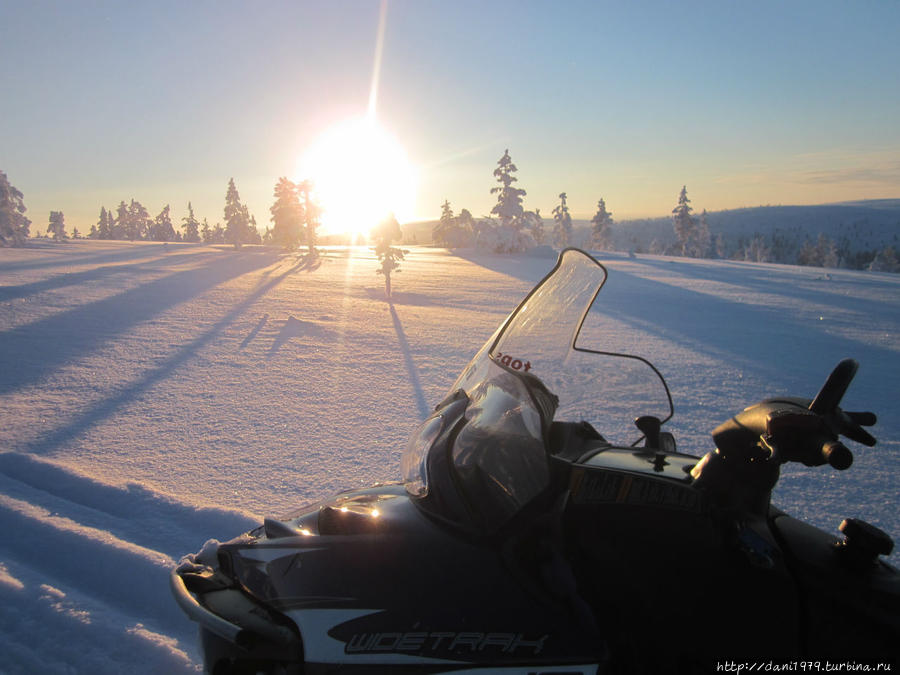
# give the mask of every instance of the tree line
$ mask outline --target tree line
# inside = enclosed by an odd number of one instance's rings
[[[434,244],[451,248],[476,248],[497,253],[517,252],[546,243],[562,248],[575,245],[596,250],[614,250],[613,231],[614,221],[602,197],[598,200],[596,213],[591,219],[588,233],[575,233],[567,202],[568,194],[562,191],[552,212],[552,231],[547,236],[540,210],[526,211],[522,201],[527,192],[515,185],[517,168],[506,149],[493,173],[498,184],[489,191],[498,197],[490,215],[477,220],[465,208],[455,215],[448,200],[441,205],[441,216],[431,232]],[[834,242],[823,233],[814,239],[806,232],[791,238],[778,231],[769,236],[759,234],[730,240],[722,233],[712,234],[706,209],[696,216],[688,196],[687,187],[683,185],[671,214],[674,243],[664,244],[654,240],[647,244],[634,237],[630,239],[629,252],[701,258],[713,258],[880,271],[900,272],[900,261],[894,247],[890,245],[871,251],[855,251],[846,237]]]
[[[523,199],[527,194],[525,190],[514,185],[519,180],[515,174],[518,170],[506,149],[492,173],[498,185],[491,187],[490,193],[496,195],[497,201],[492,208],[489,216],[476,220],[468,209],[463,209],[455,216],[448,200],[441,205],[441,217],[432,232],[432,240],[438,245],[454,248],[473,247],[500,253],[510,253],[549,243],[560,248],[575,245],[573,223],[565,191],[558,194],[559,202],[552,210],[553,227],[548,236],[544,229],[544,221],[539,208],[529,211],[524,208]],[[592,227],[589,246],[596,249],[607,250],[612,247],[611,228],[614,221],[601,196],[597,203],[597,210],[591,221]]]

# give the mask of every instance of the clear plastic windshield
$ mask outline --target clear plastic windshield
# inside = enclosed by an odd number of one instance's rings
[[[642,437],[633,424],[638,416],[652,415],[666,422],[672,415],[671,399],[663,378],[650,363],[641,357],[610,351],[606,345],[623,343],[622,326],[604,316],[602,297],[598,295],[607,278],[606,269],[583,251],[568,249],[562,253],[556,266],[507,319],[458,378],[452,389],[468,392],[493,377],[498,364],[504,370],[536,376],[560,400],[553,419],[561,421],[588,421],[614,445],[631,446]]]
[[[549,463],[546,443],[551,421],[588,421],[614,445],[634,445],[642,436],[633,423],[638,416],[653,415],[664,421],[671,417],[671,400],[666,385],[654,367],[642,358],[602,350],[610,331],[620,328],[606,320],[595,300],[606,279],[606,269],[583,251],[568,249],[562,252],[556,266],[511,314],[460,375],[450,392],[463,391],[466,396],[465,422],[449,450],[447,469],[454,474],[452,481],[443,483],[458,491],[476,528],[486,533],[496,532],[549,485]],[[414,433],[402,463],[408,491],[417,496],[426,496],[432,481],[425,469],[441,415],[440,409]]]

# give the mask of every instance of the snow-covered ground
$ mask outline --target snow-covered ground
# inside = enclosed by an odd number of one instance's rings
[[[169,596],[167,573],[182,554],[198,550],[208,538],[227,539],[255,525],[262,515],[285,513],[301,503],[344,488],[398,478],[400,452],[411,429],[443,395],[467,361],[519,299],[553,266],[553,257],[492,255],[413,248],[394,280],[394,303],[387,302],[369,249],[328,249],[317,262],[269,249],[230,250],[193,245],[81,241],[62,243],[41,241],[26,249],[0,249],[0,597],[0,672],[191,672],[200,668],[195,629]],[[896,464],[900,439],[900,275],[609,254],[601,257],[611,271],[602,310],[622,332],[609,338],[652,360],[669,381],[677,411],[671,426],[683,451],[701,454],[710,449],[709,430],[749,403],[773,394],[813,395],[841,357],[856,357],[862,365],[843,407],[877,411],[876,448],[859,448],[849,472],[788,466],[776,495],[780,506],[833,532],[843,516],[860,516],[900,536]]]

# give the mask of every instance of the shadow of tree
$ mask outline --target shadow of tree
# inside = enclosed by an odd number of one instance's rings
[[[46,318],[0,333],[0,352],[5,363],[4,376],[0,382],[0,394],[12,392],[41,381],[66,364],[95,351],[138,324],[231,279],[272,264],[280,255],[211,254],[207,251],[192,259],[194,267],[155,280],[111,297],[54,314]],[[210,255],[220,257],[215,264],[208,264]]]
[[[389,303],[389,307],[394,327],[408,376],[413,389],[415,400],[420,417],[423,421],[430,413],[429,407],[426,401],[425,396],[415,363],[413,359],[411,349],[401,322],[393,303]]]
[[[290,275],[299,269],[299,264],[287,269],[258,287],[207,330],[174,352],[158,366],[149,370],[132,382],[114,391],[84,412],[48,431],[19,450],[26,453],[43,454],[51,452],[64,442],[79,436],[89,429],[111,416],[118,410],[141,395],[145,391],[159,382],[164,380],[191,358],[200,349],[213,340],[260,298]],[[213,282],[218,279],[219,283],[248,270],[241,264],[227,266],[230,272],[208,270],[198,281],[202,280],[204,284]],[[268,257],[254,256],[258,262],[250,266],[250,270],[272,259]],[[193,285],[194,292],[200,287]],[[125,325],[118,325],[119,330]]]

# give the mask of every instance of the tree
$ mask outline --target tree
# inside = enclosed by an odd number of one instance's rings
[[[24,204],[23,193],[10,184],[5,173],[0,170],[0,246],[20,246],[24,244],[29,235],[29,229],[31,222],[24,214],[27,209]]]
[[[309,255],[313,256],[317,255],[316,247],[317,239],[317,230],[319,226],[322,210],[320,206],[312,195],[313,185],[310,180],[305,180],[297,184],[297,189],[298,197],[302,196],[302,201],[300,201],[300,205],[302,216],[302,220],[305,225],[305,237]]]
[[[497,215],[500,220],[502,226],[512,226],[518,229],[524,212],[522,199],[526,194],[525,190],[513,187],[512,184],[518,180],[513,174],[517,171],[517,167],[513,164],[507,148],[499,161],[498,165],[493,174],[501,185],[491,189],[491,194],[497,194],[497,203],[490,212]]]
[[[681,247],[682,255],[688,255],[695,237],[695,223],[693,218],[690,214],[693,208],[689,206],[690,201],[687,196],[686,186],[683,186],[678,201],[678,205],[672,210],[673,218],[673,226],[678,242]]]
[[[371,230],[371,235],[375,242],[374,251],[380,263],[380,267],[376,272],[385,276],[385,291],[387,299],[391,299],[391,273],[399,270],[400,262],[404,257],[404,251],[398,248],[392,247],[391,243],[402,239],[402,232],[395,216],[391,214]]]
[[[565,192],[559,193],[560,204],[555,207],[552,212],[554,220],[553,237],[554,245],[560,248],[564,248],[570,245],[572,234],[572,220],[567,205],[567,196]]]
[[[602,197],[598,202],[598,209],[591,221],[593,225],[591,236],[591,246],[596,249],[601,250],[610,250],[612,246],[611,226],[613,222],[611,214],[607,211],[604,199]]]
[[[535,244],[542,244],[544,240],[544,229],[543,220],[538,207],[533,211],[525,211],[523,218],[523,226],[531,235],[534,240]]]
[[[127,209],[126,222],[124,227],[125,235],[130,241],[139,240],[145,240],[149,238],[153,226],[153,222],[146,208],[138,201],[132,199]]]
[[[271,219],[273,223],[272,238],[273,243],[292,251],[299,246],[301,235],[301,228],[304,215],[300,204],[296,185],[285,177],[280,177],[274,191],[275,203],[270,207]]]
[[[98,221],[92,230],[92,235],[95,230],[97,239],[112,239],[112,214],[106,210],[102,205]]]
[[[249,218],[246,207],[241,203],[239,194],[232,176],[229,180],[225,200],[224,215],[225,223],[225,241],[232,244],[236,250],[243,244],[248,242]]]
[[[204,218],[200,229],[201,239],[203,243],[207,244],[212,243],[213,232],[208,223],[207,219]]]
[[[65,227],[64,214],[60,211],[50,211],[49,222],[47,230],[47,234],[52,234],[54,240],[63,240],[67,238]]]
[[[897,256],[895,249],[891,246],[886,246],[879,250],[867,268],[869,271],[880,272],[891,272],[895,273],[900,272],[900,261]]]
[[[166,242],[175,240],[176,236],[174,228],[170,216],[170,206],[167,204],[156,218],[150,228],[150,238],[155,241],[161,241]]]
[[[184,231],[183,238],[184,242],[190,242],[195,243],[201,241],[200,232],[200,224],[195,217],[191,202],[188,202],[188,215],[182,219],[183,223],[181,227]]]
[[[700,258],[707,258],[712,257],[712,239],[711,234],[707,220],[707,212],[705,208],[700,215],[700,219],[695,231],[694,254]]]

